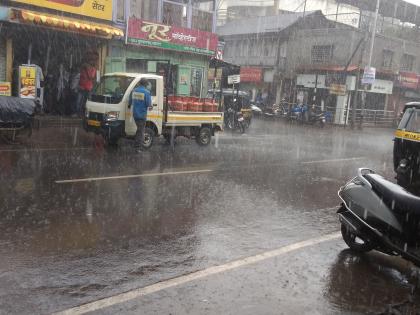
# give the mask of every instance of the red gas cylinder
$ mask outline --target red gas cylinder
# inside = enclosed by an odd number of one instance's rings
[[[204,106],[204,112],[212,112],[216,111],[215,109],[215,105],[216,105],[213,99],[205,99]]]

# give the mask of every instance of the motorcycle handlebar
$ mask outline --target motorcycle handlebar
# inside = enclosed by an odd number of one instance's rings
[[[358,178],[367,186],[371,189],[372,189],[372,185],[371,184],[364,176],[364,172],[367,171],[368,171],[369,174],[373,174],[376,173],[372,170],[368,168],[359,168],[358,171]]]

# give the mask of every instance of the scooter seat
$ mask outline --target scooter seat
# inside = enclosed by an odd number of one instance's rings
[[[420,198],[410,193],[402,187],[387,180],[381,176],[376,174],[367,174],[363,176],[369,181],[373,189],[383,200],[391,209],[396,211],[411,212],[420,215]]]

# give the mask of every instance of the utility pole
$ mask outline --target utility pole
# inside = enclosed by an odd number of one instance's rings
[[[376,33],[377,23],[379,12],[380,0],[377,0],[376,5],[374,20],[374,21],[372,29],[370,47],[367,66],[370,70],[372,64],[372,60],[374,45]],[[365,83],[363,87],[362,98],[361,114],[360,125],[360,129],[362,126],[365,112],[366,98],[366,92],[367,86]]]

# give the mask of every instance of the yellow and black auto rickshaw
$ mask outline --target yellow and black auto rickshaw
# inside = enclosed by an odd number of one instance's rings
[[[229,108],[233,108],[237,112],[241,112],[243,116],[245,124],[245,128],[249,128],[252,118],[251,101],[249,93],[244,91],[229,89],[222,89],[222,94],[220,90],[209,90],[207,97],[210,98],[214,98],[217,102],[221,103],[221,107],[227,112]],[[227,122],[227,126],[230,130],[231,128]],[[225,114],[225,118],[229,117]],[[220,102],[220,96],[222,97]]]
[[[416,194],[420,194],[420,143],[420,102],[412,102],[405,105],[400,123],[395,133],[393,157],[394,169],[397,175],[397,180],[398,184]]]

